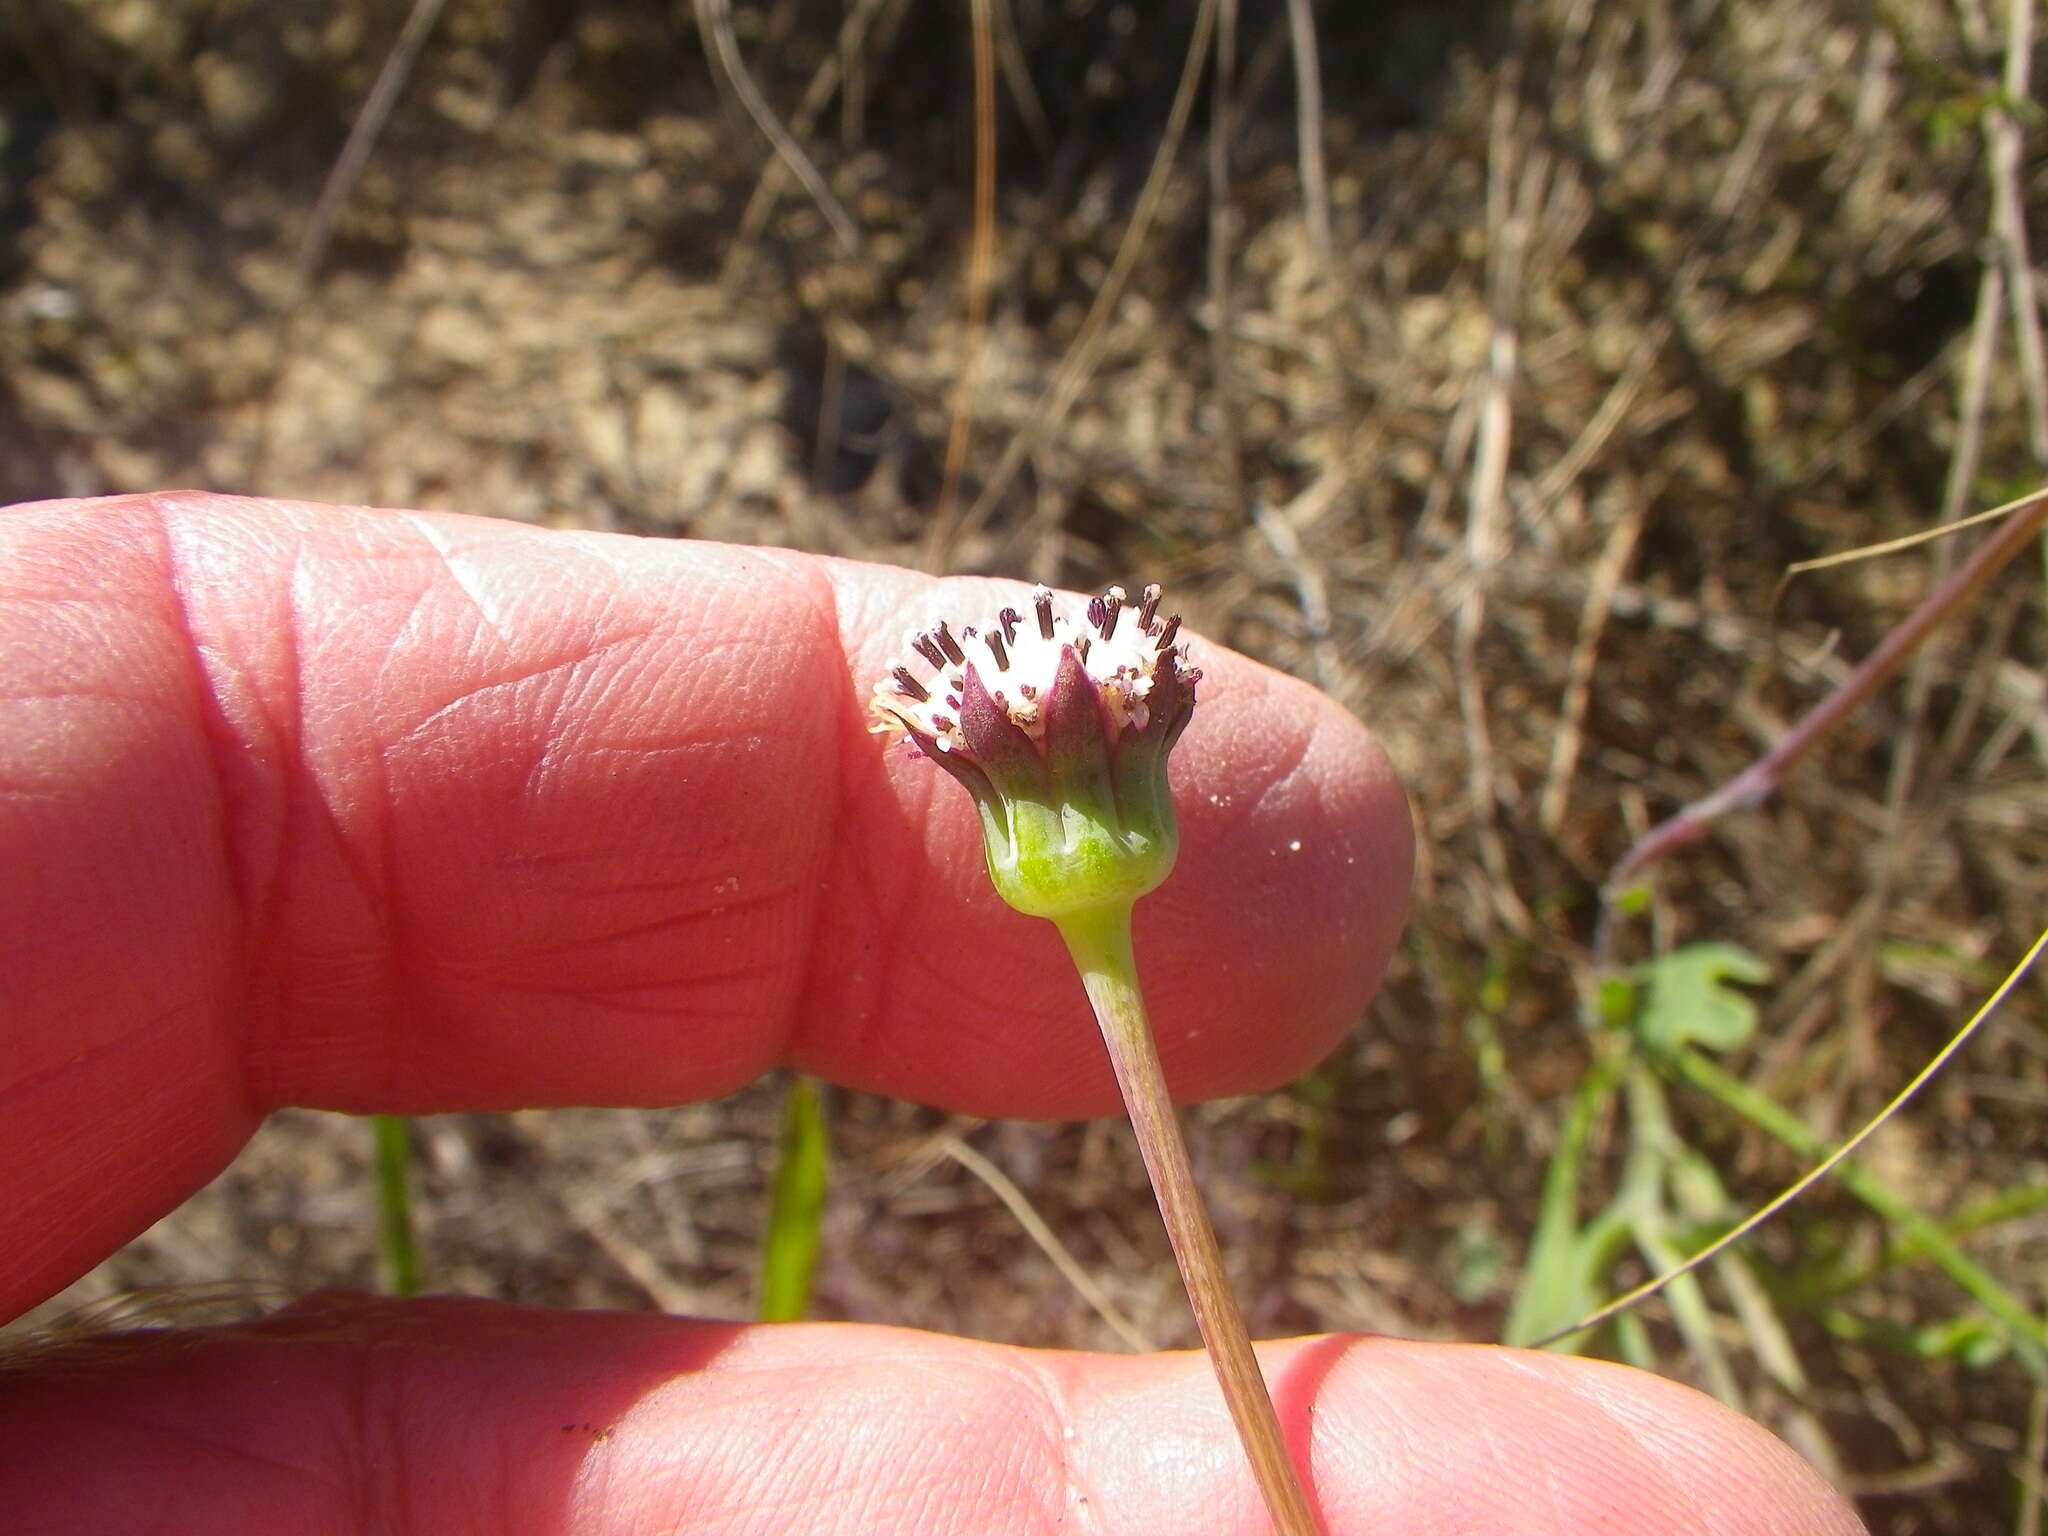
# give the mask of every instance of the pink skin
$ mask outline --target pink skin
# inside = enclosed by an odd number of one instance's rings
[[[209,1179],[276,1105],[424,1112],[548,1104],[656,1104],[717,1095],[782,1062],[859,1087],[989,1115],[1086,1116],[1117,1106],[1101,1047],[1051,928],[1009,914],[989,892],[966,795],[864,733],[865,690],[912,624],[1017,601],[1011,589],[768,551],[538,531],[496,522],[173,495],[0,511],[0,1168],[0,1317],[46,1297]],[[106,1342],[0,1378],[0,1477],[11,1529],[26,1531],[848,1532],[1259,1531],[1264,1524],[1203,1359],[1042,1354],[873,1327],[774,1328],[327,1296],[253,1327]],[[1138,943],[1171,1076],[1189,1099],[1273,1086],[1324,1054],[1359,1012],[1398,933],[1412,853],[1407,812],[1384,759],[1353,720],[1299,684],[1197,641],[1203,700],[1175,762],[1185,847],[1178,876],[1140,908]],[[1331,1532],[1854,1533],[1853,1515],[1776,1440],[1688,1391],[1620,1369],[1495,1350],[1317,1338],[1265,1350],[1279,1405]]]

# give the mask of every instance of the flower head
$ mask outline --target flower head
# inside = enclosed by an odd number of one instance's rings
[[[1165,879],[1177,853],[1177,830],[1166,774],[1167,757],[1192,713],[1199,672],[1188,666],[1177,615],[1159,619],[1160,588],[1147,586],[1134,610],[1120,587],[1090,601],[1079,624],[1047,587],[1034,589],[1029,617],[1004,607],[987,623],[954,631],[948,622],[910,635],[907,656],[875,688],[871,708],[875,730],[901,735],[970,790],[980,814],[990,870],[999,894],[1022,912],[1048,917],[1135,900]]]

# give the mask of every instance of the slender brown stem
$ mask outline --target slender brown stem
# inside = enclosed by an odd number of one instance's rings
[[[1137,981],[1128,906],[1072,915],[1057,920],[1094,1007],[1199,1329],[1242,1443],[1279,1536],[1320,1536],[1321,1531],[1293,1463],[1259,1368],[1192,1170],[1176,1112],[1169,1095]]]
[[[1608,955],[1608,924],[1613,898],[1640,869],[1703,835],[1710,824],[1724,815],[1757,807],[1775,791],[1786,773],[1844,717],[1865,702],[1899,667],[1933,629],[1955,612],[2031,541],[2048,520],[2048,489],[2011,504],[2011,518],[1883,640],[1875,651],[1839,686],[1795,724],[1767,753],[1706,797],[1681,809],[1640,838],[1613,868],[1605,884],[1607,899],[1596,944],[1596,960],[1604,965]]]

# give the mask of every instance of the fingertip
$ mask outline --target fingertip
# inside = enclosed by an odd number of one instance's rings
[[[1661,1536],[1704,1531],[1731,1536],[1857,1536],[1863,1529],[1849,1504],[1781,1440],[1700,1392],[1645,1372],[1598,1361],[1495,1347],[1335,1337],[1305,1342],[1295,1362],[1318,1380],[1318,1482],[1333,1529],[1495,1530],[1607,1536]]]
[[[487,1510],[500,1533],[760,1530],[898,1536],[944,1529],[1019,1536],[1069,1526],[1227,1536],[1265,1528],[1257,1492],[1203,1355],[1103,1356],[1042,1352],[854,1324],[749,1327],[647,1316],[559,1313],[449,1298],[402,1303],[331,1297],[253,1327],[107,1340],[0,1375],[0,1476],[25,1527],[125,1533],[156,1517],[152,1493],[173,1482],[195,1530],[343,1530],[367,1503],[414,1529],[461,1530]],[[1849,1505],[1767,1432],[1691,1391],[1620,1367],[1484,1348],[1333,1336],[1261,1346],[1261,1362],[1316,1511],[1330,1534],[1578,1536],[1856,1536],[1862,1529]]]
[[[1183,820],[1182,866],[1138,917],[1138,938],[1163,960],[1148,973],[1168,1060],[1191,1098],[1263,1089],[1289,1080],[1321,1059],[1359,1019],[1381,979],[1406,917],[1415,845],[1408,802],[1385,753],[1364,723],[1318,689],[1245,658],[1204,645],[1197,652],[1206,670],[1203,698],[1176,766],[1175,789]],[[1218,1029],[1235,1048],[1218,1049]]]

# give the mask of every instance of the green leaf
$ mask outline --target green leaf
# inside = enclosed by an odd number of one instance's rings
[[[2008,1353],[2007,1338],[1986,1319],[1975,1317],[1959,1317],[1940,1323],[1931,1324],[1919,1329],[1913,1340],[1915,1352],[1925,1359],[1953,1359],[1968,1367],[1982,1369],[1996,1363]]]
[[[1620,1029],[1633,1020],[1640,988],[1633,982],[1622,977],[1609,977],[1600,982],[1597,995],[1597,1012],[1602,1025],[1610,1029]]]
[[[829,1173],[826,1125],[818,1093],[807,1078],[794,1079],[786,1101],[777,1168],[773,1178],[759,1280],[758,1317],[767,1322],[800,1321],[809,1310]]]
[[[1709,1051],[1725,1053],[1746,1045],[1756,1029],[1757,1011],[1754,1001],[1728,983],[1758,984],[1768,979],[1770,970],[1763,960],[1737,945],[1707,941],[1685,947],[1645,964],[1639,973],[1646,992],[1635,1024],[1643,1044],[1658,1051],[1675,1051],[1694,1043]]]

